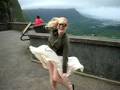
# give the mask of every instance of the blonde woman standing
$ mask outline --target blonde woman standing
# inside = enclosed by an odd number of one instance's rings
[[[49,22],[48,23],[46,27],[47,27],[50,32],[50,35],[48,41],[48,45],[42,45],[36,48],[32,46],[30,46],[30,51],[39,59],[43,66],[45,68],[49,70],[51,86],[52,90],[56,90],[57,88],[57,84],[59,83],[63,85],[68,89],[66,90],[74,90],[73,86],[70,80],[69,79],[69,74],[70,76],[72,72],[78,69],[80,69],[82,72],[84,68],[83,65],[81,65],[78,59],[79,58],[73,57],[68,57],[69,47],[69,42],[68,37],[66,31],[68,26],[68,22],[67,18],[63,17],[56,17],[54,18]]]

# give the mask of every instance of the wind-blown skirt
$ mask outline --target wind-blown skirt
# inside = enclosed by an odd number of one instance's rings
[[[63,57],[62,56],[58,56],[48,45],[42,45],[38,47],[29,46],[29,48],[32,54],[36,56],[35,57],[42,63],[43,68],[48,69],[47,65],[48,61],[50,61],[54,63],[55,64],[58,71],[61,76],[63,69],[62,71],[62,67]],[[80,65],[80,62],[77,57],[71,56],[73,57],[68,57],[68,61],[67,66],[68,64],[67,69],[67,74],[70,75],[71,75],[72,72],[78,69],[80,69],[83,73],[84,67],[81,63]]]

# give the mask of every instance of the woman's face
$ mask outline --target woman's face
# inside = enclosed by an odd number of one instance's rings
[[[65,31],[67,24],[63,23],[59,23],[58,25],[58,29],[64,31]]]
[[[58,23],[57,30],[58,28],[58,33],[59,35],[63,35],[66,31],[67,27],[67,24],[65,23]]]

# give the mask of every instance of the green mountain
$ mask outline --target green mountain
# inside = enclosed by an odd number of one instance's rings
[[[69,34],[78,35],[83,35],[92,36],[90,35],[98,36],[102,36],[116,38],[120,38],[120,23],[115,24],[117,23],[112,21],[99,20],[91,18],[87,16],[85,16],[81,14],[76,10],[72,8],[73,9],[33,9],[23,10],[24,16],[26,17],[27,21],[31,21],[34,22],[35,17],[38,15],[45,20],[46,24],[51,18],[55,17],[64,16],[68,18],[69,24],[68,32]]]
[[[25,18],[24,17],[19,3],[18,0],[0,0],[0,31],[8,30],[12,28],[10,24],[7,23],[9,22],[25,22]]]
[[[0,0],[0,22],[4,23],[7,22],[20,21],[25,21],[24,16],[23,16],[21,8],[19,3],[18,0]]]

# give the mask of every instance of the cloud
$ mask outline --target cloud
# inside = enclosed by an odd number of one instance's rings
[[[60,7],[65,8],[67,8],[74,7],[82,8],[91,7],[89,8],[94,7],[108,7],[106,6],[111,7],[119,7],[120,5],[120,0],[74,0],[76,1],[70,0],[17,0],[19,1],[21,6],[23,9],[34,8],[62,8]]]
[[[89,16],[93,18],[99,19],[103,19],[116,21],[120,21],[120,7],[96,7],[92,8],[86,8],[82,9],[84,8],[80,9],[77,8],[78,11],[83,14]]]
[[[79,13],[92,17],[92,18],[101,19],[111,20],[120,21],[120,0],[17,0],[19,1],[22,8],[23,9],[38,8],[76,8]]]
[[[68,0],[64,1],[66,0],[19,0],[20,6],[21,4],[22,9],[36,8],[53,8],[54,7],[55,9],[56,6],[61,7],[62,6],[66,6],[66,5],[68,2]],[[67,6],[68,6],[68,5],[67,4]]]

